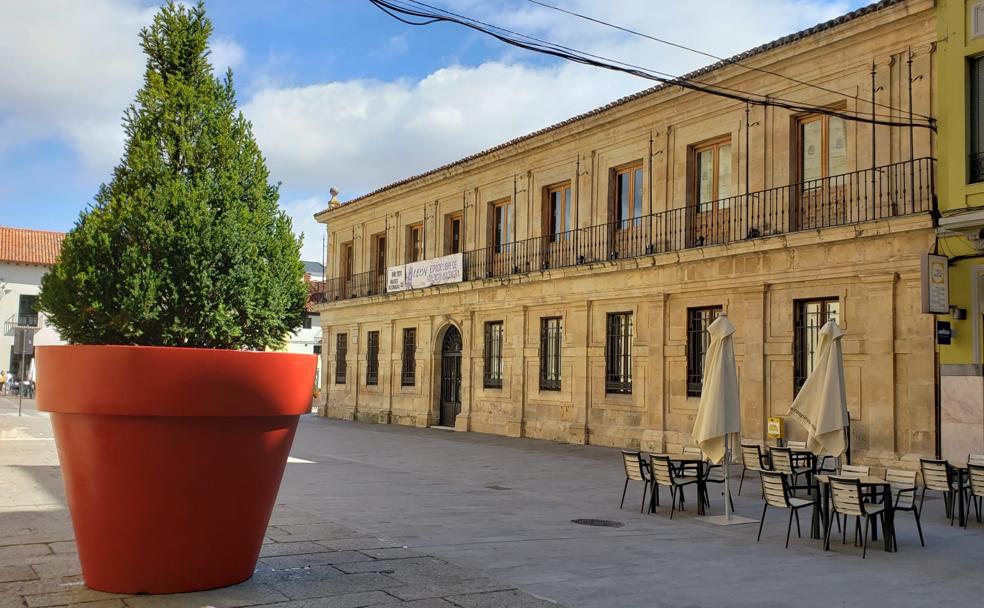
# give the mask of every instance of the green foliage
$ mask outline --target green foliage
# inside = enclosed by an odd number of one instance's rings
[[[278,348],[302,322],[307,294],[299,252],[301,243],[292,234],[290,219],[277,207],[278,188],[268,183],[269,174],[248,122],[236,109],[231,70],[222,81],[214,77],[208,58],[208,39],[213,29],[202,4],[189,8],[169,1],[140,35],[147,62],[144,84],[123,116],[127,142],[123,159],[64,241],[60,259],[43,280],[39,305],[67,341],[86,344],[125,344],[243,349]]]

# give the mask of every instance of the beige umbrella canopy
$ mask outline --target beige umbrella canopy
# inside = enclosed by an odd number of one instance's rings
[[[721,315],[708,326],[710,341],[704,360],[704,377],[698,413],[694,424],[693,438],[712,463],[721,463],[726,454],[726,438],[731,434],[740,433],[740,407],[737,374],[732,336],[736,330],[725,315]]]
[[[845,430],[850,423],[847,407],[841,339],[844,333],[832,318],[820,329],[818,351],[813,369],[790,408],[787,416],[804,426],[808,432],[807,447],[813,454],[839,457],[847,449]]]

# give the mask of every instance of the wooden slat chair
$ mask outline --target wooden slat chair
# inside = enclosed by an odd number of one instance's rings
[[[830,477],[831,504],[833,513],[855,518],[855,545],[861,518],[864,518],[865,523],[862,538],[863,552],[861,557],[865,558],[871,517],[881,517],[884,528],[885,505],[865,502],[861,484],[857,478]],[[828,526],[825,539],[825,546],[829,541],[829,537],[832,526]],[[842,533],[842,542],[846,543],[846,524]]]
[[[917,473],[913,471],[896,469],[886,469],[885,480],[891,484],[891,490],[894,497],[894,511],[911,511],[914,515],[921,544],[925,548],[923,534],[921,528],[919,508],[916,506],[915,499]]]
[[[793,450],[807,450],[807,441],[796,441],[790,440],[786,442],[786,446]],[[793,464],[799,467],[804,466],[808,466],[809,460],[805,455],[797,454],[793,454]]]
[[[705,459],[704,472],[704,478],[705,484],[725,484],[725,479],[723,466],[719,464],[711,464],[707,459],[706,454],[696,446],[688,446],[683,448],[684,454],[692,454],[699,455]],[[684,476],[693,476],[696,472],[691,469],[684,469]],[[710,507],[709,496],[705,494],[704,501],[706,506]],[[734,509],[733,498],[731,501],[731,508]]]
[[[644,483],[643,490],[641,512],[645,511],[647,492],[653,484],[653,482],[648,464],[644,460],[640,452],[636,451],[622,451],[624,469],[626,477],[623,489],[622,498],[620,504],[620,510],[623,506],[629,481],[640,481]]]
[[[798,537],[802,538],[798,511],[803,508],[809,507],[816,508],[818,502],[814,499],[807,499],[791,496],[789,486],[786,475],[778,472],[762,470],[760,474],[765,501],[762,514],[757,539],[759,543],[766,514],[769,507],[781,508],[790,510],[785,546],[788,548],[792,523],[795,517]]]
[[[920,511],[921,513],[927,490],[941,492],[943,496],[946,516],[950,517],[952,525],[955,512],[953,499],[959,487],[959,484],[950,465],[944,460],[920,459],[920,464],[923,481],[923,488],[920,500]]]
[[[969,475],[969,487],[968,500],[973,502],[975,510],[976,521],[980,523],[982,520],[982,510],[984,510],[984,462],[979,464],[972,461],[968,461]],[[969,518],[969,516],[965,520],[965,529]]]
[[[653,454],[650,463],[654,487],[665,486],[669,488],[671,493],[671,508],[670,519],[672,519],[676,508],[677,498],[679,496],[680,509],[683,510],[684,504],[683,488],[687,485],[699,483],[699,479],[695,477],[684,477],[679,475],[668,457]],[[651,500],[650,512],[654,512],[657,505],[655,500]]]
[[[798,489],[809,489],[812,485],[811,481],[812,469],[808,467],[794,466],[793,457],[790,449],[783,447],[770,447],[769,451],[772,470],[787,475],[791,481],[790,488],[793,493]],[[806,476],[807,482],[805,485],[798,485],[797,481],[800,476]]]
[[[756,443],[747,443],[743,442],[741,445],[741,451],[743,468],[739,484],[738,495],[740,495],[746,471],[752,471],[759,472],[770,469],[770,467],[767,455],[763,453],[760,445]]]
[[[969,454],[968,459],[968,464],[984,465],[984,454]]]
[[[868,476],[870,473],[870,467],[866,465],[854,465],[843,463],[838,474],[841,478],[854,479],[859,479]],[[842,530],[841,518],[839,516],[835,518],[839,531]],[[844,517],[844,525],[846,526],[847,517]]]

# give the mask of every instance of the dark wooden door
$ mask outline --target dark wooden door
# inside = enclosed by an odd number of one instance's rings
[[[460,332],[456,327],[452,326],[447,329],[442,345],[441,366],[441,378],[439,424],[443,426],[454,426],[456,417],[461,409],[461,359],[462,341]]]

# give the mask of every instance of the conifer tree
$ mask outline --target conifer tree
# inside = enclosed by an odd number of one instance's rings
[[[278,187],[268,182],[269,174],[248,122],[237,110],[231,70],[220,80],[213,75],[207,42],[213,30],[202,3],[189,7],[169,1],[139,35],[147,60],[144,84],[122,118],[127,139],[123,159],[65,238],[59,260],[43,279],[39,305],[67,341],[84,344],[120,344],[245,349],[279,348],[302,321],[307,294],[300,257],[300,241],[293,235],[289,218],[278,206]]]

